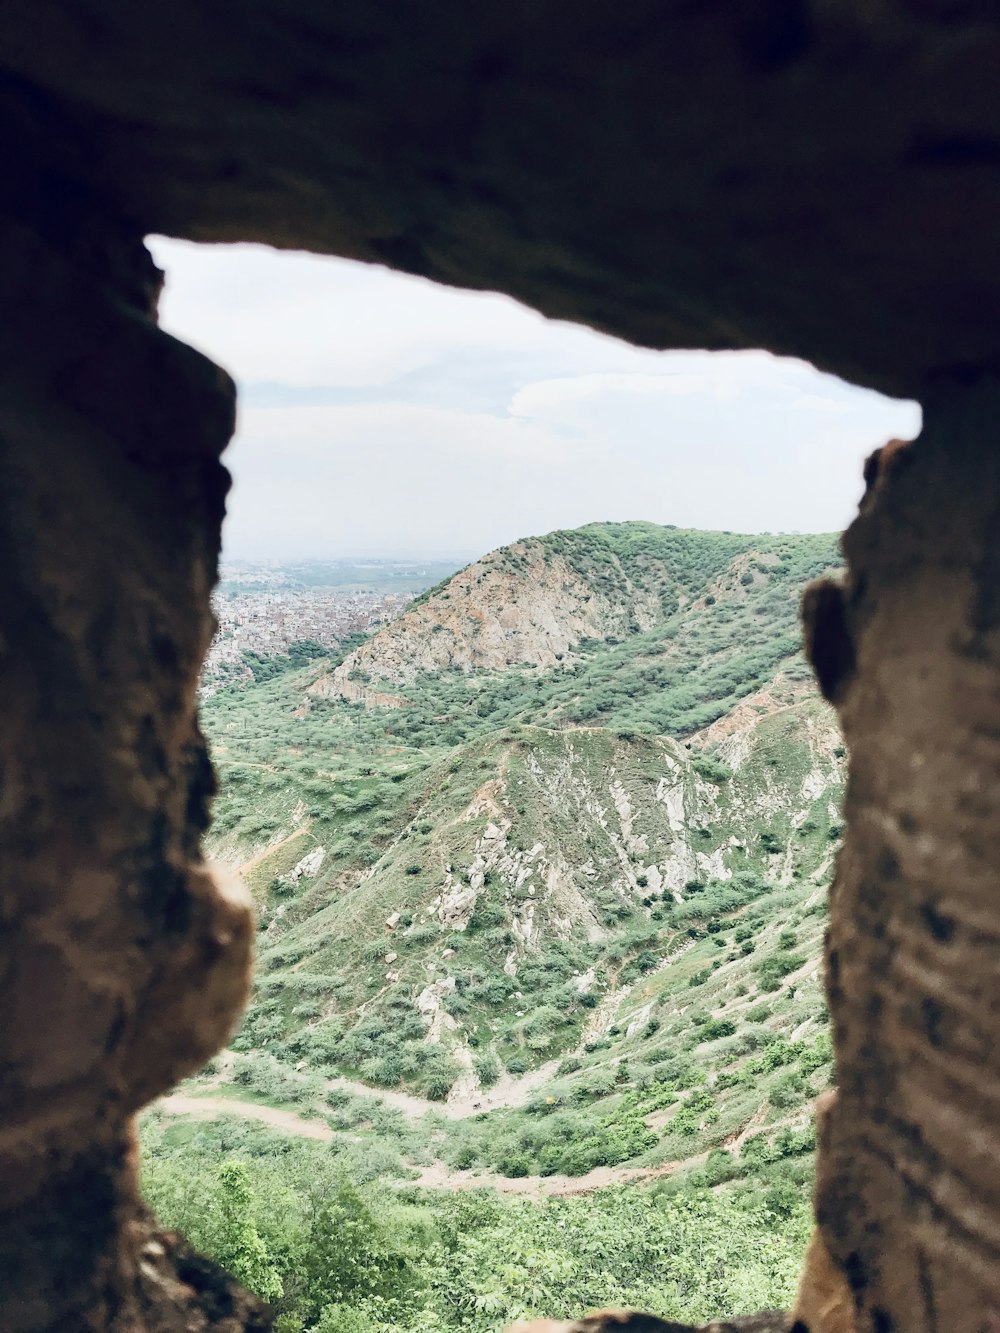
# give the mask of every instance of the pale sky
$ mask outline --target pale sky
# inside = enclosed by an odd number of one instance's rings
[[[847,384],[800,361],[760,353],[648,352],[575,325],[553,322],[501,295],[459,291],[369,265],[247,246],[215,247],[152,239],[152,251],[167,277],[160,318],[165,329],[205,352],[232,374],[240,388],[239,430],[226,458],[235,480],[224,533],[224,554],[231,559],[319,558],[352,555],[472,557],[517,538],[600,520],[643,519],[689,527],[755,531],[832,531],[849,523],[861,492],[861,464],[867,453],[891,437],[911,438],[919,431],[920,409]]]

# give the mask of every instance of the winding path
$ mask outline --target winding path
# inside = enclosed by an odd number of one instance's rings
[[[225,1114],[233,1114],[244,1118],[257,1120],[271,1127],[295,1136],[330,1142],[336,1135],[324,1122],[300,1116],[294,1112],[251,1102],[218,1096],[197,1097],[174,1093],[163,1098],[155,1104],[157,1109],[168,1115],[210,1120]]]
[[[488,1169],[457,1170],[440,1161],[417,1169],[417,1177],[398,1183],[431,1189],[468,1190],[491,1188],[503,1194],[533,1197],[568,1197],[588,1194],[607,1187],[628,1182],[639,1183],[672,1175],[683,1169],[704,1165],[709,1153],[704,1151],[687,1158],[650,1167],[599,1167],[579,1176],[560,1174],[508,1177]],[[163,1114],[210,1120],[228,1114],[256,1120],[282,1132],[298,1137],[327,1142],[340,1138],[357,1139],[354,1135],[337,1134],[323,1121],[301,1116],[294,1112],[247,1101],[218,1096],[198,1097],[172,1093],[155,1104]],[[725,1147],[739,1149],[747,1137],[763,1125],[765,1104],[739,1130],[722,1141]],[[804,1118],[802,1109],[766,1127],[776,1129],[802,1122]],[[435,1105],[404,1094],[395,1095],[427,1109]],[[338,1079],[334,1086],[363,1087]],[[389,1101],[385,1094],[380,1092],[379,1098]]]
[[[505,1194],[538,1197],[564,1197],[587,1194],[612,1185],[631,1181],[638,1182],[671,1175],[683,1167],[698,1165],[706,1161],[707,1153],[702,1153],[680,1162],[672,1162],[649,1168],[600,1167],[580,1176],[557,1174],[542,1176],[508,1177],[490,1170],[455,1170],[440,1162],[419,1168],[417,1178],[399,1183],[433,1189],[464,1190],[491,1188]],[[305,1118],[293,1112],[225,1097],[195,1097],[174,1093],[157,1102],[157,1109],[168,1115],[212,1119],[228,1114],[255,1120],[293,1136],[328,1142],[339,1136],[322,1121]]]
[[[432,1101],[394,1089],[377,1088],[343,1077],[334,1077],[324,1084],[327,1090],[339,1089],[353,1095],[376,1099],[384,1104],[399,1110],[409,1118],[416,1121],[431,1111],[449,1119],[459,1120],[498,1110],[524,1107],[533,1094],[556,1076],[560,1060],[551,1060],[538,1068],[516,1078],[504,1076],[493,1087],[441,1101]]]

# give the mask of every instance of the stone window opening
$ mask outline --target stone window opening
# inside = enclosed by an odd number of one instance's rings
[[[132,1115],[224,1043],[245,997],[251,925],[240,889],[208,871],[198,852],[213,780],[197,721],[196,679],[207,646],[235,395],[225,374],[155,326],[157,275],[141,241],[152,230],[203,241],[250,240],[368,259],[461,285],[507,291],[546,313],[594,325],[646,346],[766,346],[923,405],[923,434],[873,457],[859,514],[845,536],[846,581],[814,588],[805,604],[806,641],[823,690],[839,711],[851,754],[845,844],[833,890],[826,970],[837,1057],[839,1096],[823,1110],[816,1199],[817,1229],[794,1318],[812,1333],[984,1333],[1000,1319],[1000,1074],[997,871],[1000,860],[1000,677],[997,249],[999,115],[991,71],[1000,31],[991,5],[893,0],[877,8],[816,3],[578,9],[545,0],[526,11],[485,10],[476,23],[447,3],[422,12],[265,1],[233,19],[227,7],[35,0],[0,15],[5,203],[0,271],[0,676],[0,898],[4,1019],[0,1036],[0,1323],[13,1333],[65,1330],[262,1330],[268,1317],[219,1270],[160,1232],[137,1199]]]

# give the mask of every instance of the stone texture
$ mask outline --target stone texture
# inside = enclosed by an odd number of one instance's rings
[[[373,5],[367,0],[261,0],[244,7],[218,1],[8,0],[0,11],[0,68],[8,72],[4,187],[16,209],[26,205],[13,168],[27,151],[51,171],[50,196],[94,195],[137,228],[208,240],[253,240],[372,260],[459,285],[502,289],[557,317],[581,320],[645,344],[713,347],[763,346],[807,357],[851,379],[910,394],[943,368],[995,366],[1000,358],[1000,280],[994,236],[1000,205],[1000,113],[995,92],[1000,16],[989,0],[635,0],[625,7],[585,0],[533,0],[469,8],[448,0]]]
[[[0,1326],[8,1333],[39,1330],[243,1328],[233,1315],[188,1324],[181,1319],[184,1279],[166,1251],[161,1266],[179,1284],[160,1323],[142,1318],[144,1225],[137,1199],[130,1114],[197,1066],[225,1040],[244,1001],[251,940],[250,912],[241,887],[217,883],[200,861],[199,842],[214,781],[196,720],[196,677],[213,628],[209,607],[227,477],[218,460],[232,426],[233,386],[203,358],[159,332],[148,315],[158,278],[140,244],[105,232],[108,267],[100,279],[67,260],[34,234],[7,224],[0,231],[0,692],[5,714],[0,736],[0,960],[4,1012],[0,1032]]]
[[[788,1316],[774,1311],[732,1320],[716,1321],[698,1328],[632,1311],[601,1311],[575,1322],[565,1322],[542,1320],[513,1326],[507,1333],[789,1333]]]
[[[822,1119],[817,1209],[823,1236],[859,1307],[858,1329],[868,1332],[981,1333],[1000,1321],[1000,913],[997,908],[1000,831],[1000,461],[996,448],[1000,382],[986,378],[979,384],[940,386],[925,397],[926,428],[916,445],[890,445],[872,460],[861,514],[843,539],[850,572],[843,590],[826,584],[813,592],[806,610],[811,650],[827,693],[838,707],[852,757],[845,815],[848,831],[832,894],[826,982],[836,1044],[839,1093]],[[810,1322],[823,1333],[834,1324]]]

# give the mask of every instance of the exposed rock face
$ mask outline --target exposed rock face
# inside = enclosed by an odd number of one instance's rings
[[[989,0],[924,0],[604,6],[382,6],[263,0],[238,12],[226,4],[15,0],[0,11],[4,232],[0,255],[0,505],[4,550],[0,629],[3,1043],[0,1136],[0,1325],[11,1332],[260,1328],[242,1296],[223,1306],[186,1260],[156,1294],[137,1279],[145,1236],[128,1149],[128,1115],[220,1044],[242,999],[250,936],[245,906],[216,886],[197,855],[211,778],[195,720],[195,679],[211,633],[209,607],[224,487],[218,456],[231,430],[232,389],[204,360],[154,331],[155,283],[139,239],[153,229],[202,240],[257,240],[374,260],[457,284],[502,289],[541,308],[654,346],[766,346],[929,404],[927,438],[886,458],[848,542],[848,590],[817,592],[811,610],[813,658],[853,749],[847,842],[834,898],[828,965],[842,1092],[824,1135],[817,1209],[827,1251],[852,1288],[860,1333],[981,1333],[1000,1311],[1000,997],[997,972],[1000,731],[997,394],[974,383],[1000,369],[1000,120],[994,86],[1000,22]],[[800,1327],[833,1333],[842,1316],[806,1304]]]
[[[405,699],[398,695],[371,689],[358,681],[336,671],[323,673],[308,689],[307,693],[319,697],[339,697],[363,704],[368,709],[402,707],[405,703]]]
[[[542,541],[531,539],[498,550],[467,567],[427,599],[352,652],[333,672],[323,676],[311,689],[318,694],[334,692],[347,698],[403,700],[367,689],[367,683],[406,685],[421,672],[446,668],[499,670],[519,663],[548,668],[559,663],[581,639],[625,634],[630,623],[650,627],[661,614],[656,596],[648,590],[632,590],[627,600],[610,597],[593,586],[560,556],[548,551]]]
[[[294,883],[300,878],[313,879],[319,871],[325,859],[325,849],[321,846],[313,849],[308,853],[294,866],[289,875],[289,879]]]
[[[192,1292],[174,1252],[146,1254],[153,1240],[137,1195],[129,1116],[207,1058],[226,1039],[245,997],[251,938],[250,909],[240,886],[213,878],[198,853],[214,781],[196,721],[196,677],[213,629],[208,605],[227,478],[218,460],[232,424],[232,387],[206,360],[158,332],[144,310],[125,299],[143,288],[120,280],[112,289],[21,229],[5,226],[2,235],[0,417],[0,694],[6,714],[0,732],[0,973],[4,985],[0,1056],[0,1324],[7,1333],[41,1330],[223,1329],[252,1328],[250,1300],[235,1296],[217,1320]],[[104,247],[121,275],[143,273],[143,250],[108,231]]]
[[[844,589],[816,588],[808,606],[811,653],[828,696],[837,706],[852,755],[846,809],[849,833],[833,891],[827,954],[827,985],[836,1043],[840,1093],[823,1122],[817,1202],[818,1219],[835,1264],[848,1276],[863,1328],[977,1333],[1000,1314],[1000,1156],[997,1127],[1000,1068],[997,869],[1000,864],[1000,585],[1000,461],[995,448],[1000,386],[994,381],[932,393],[925,404],[927,426],[916,446],[888,446],[869,465],[869,492],[844,541],[850,573]]]

